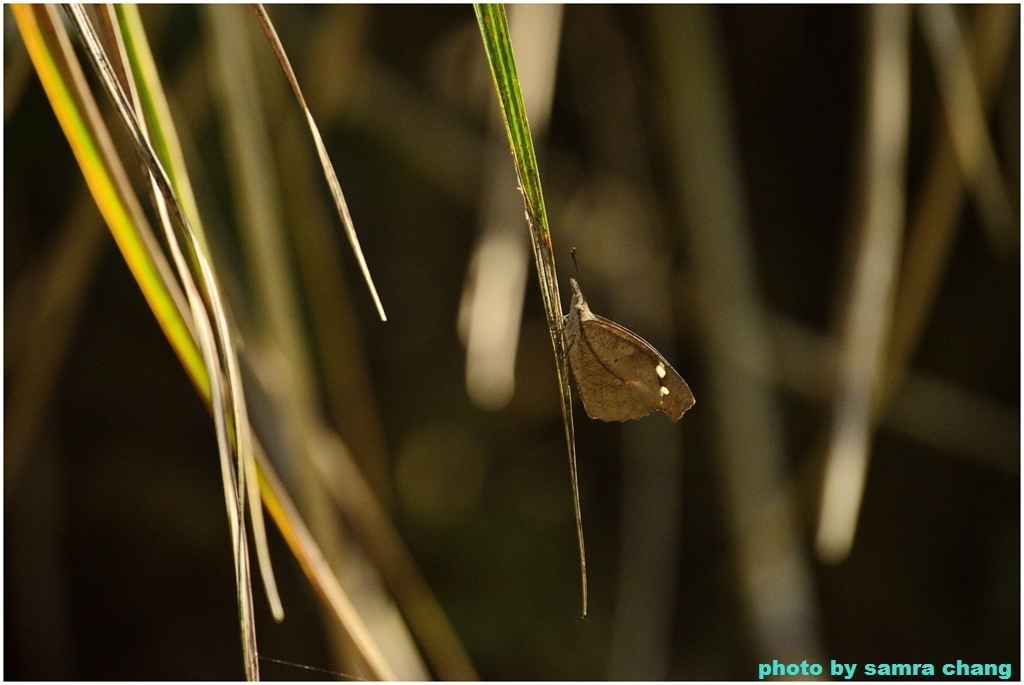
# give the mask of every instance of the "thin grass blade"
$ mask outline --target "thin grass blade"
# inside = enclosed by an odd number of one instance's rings
[[[333,198],[347,236],[382,321],[386,321],[386,315],[365,260],[344,195],[314,119],[306,103],[286,53],[274,27],[262,4],[257,4],[253,7],[281,65],[306,118]]]
[[[569,456],[571,479],[580,555],[583,616],[587,615],[587,583],[585,553],[577,472],[568,359],[562,334],[563,320],[552,245],[535,151],[517,74],[504,6],[496,4],[474,4],[488,60],[497,90],[520,187],[523,194],[532,245],[550,334],[554,351],[562,398],[562,408]]]

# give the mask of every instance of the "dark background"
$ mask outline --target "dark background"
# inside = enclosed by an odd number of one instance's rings
[[[484,189],[486,114],[494,95],[471,6],[270,8],[333,158],[389,320],[380,323],[340,233],[337,245],[365,356],[386,448],[372,480],[484,679],[751,679],[760,661],[770,660],[750,626],[722,484],[719,426],[707,397],[708,372],[667,140],[661,77],[653,48],[651,7],[566,6],[551,126],[541,166],[564,296],[568,291],[569,247],[577,246],[590,305],[609,316],[613,285],[587,268],[591,235],[561,226],[571,200],[596,196],[607,180],[640,185],[661,225],[653,244],[674,277],[672,362],[692,388],[698,404],[673,428],[682,434],[678,521],[669,639],[660,674],[635,663],[611,671],[622,527],[622,428],[575,416],[591,600],[588,620],[580,621],[578,562],[556,377],[533,265],[528,276],[514,400],[504,411],[483,411],[468,400],[456,321]],[[40,428],[17,478],[4,477],[4,679],[237,679],[243,677],[229,541],[212,423],[110,239],[104,235]],[[852,662],[1009,662],[1020,677],[1020,516],[1019,419],[995,456],[920,440],[884,422],[876,433],[856,540],[850,558],[833,567],[813,558],[814,515],[819,490],[814,445],[829,429],[830,405],[780,387],[786,453],[819,619],[820,658]],[[863,104],[866,7],[729,7],[712,9],[731,100],[758,285],[766,309],[821,337],[835,328],[853,207]],[[1020,262],[994,254],[968,201],[937,302],[911,364],[911,371],[942,379],[1017,418],[1020,398]],[[4,331],[25,325],[11,297],[76,209],[83,180],[35,76],[30,74],[4,126]],[[334,670],[317,598],[273,528],[271,543],[288,619],[278,626],[269,618],[261,592],[256,596],[261,655]],[[202,58],[203,22],[194,8],[144,7],[143,14],[165,81],[179,84]],[[912,204],[941,115],[932,67],[914,23],[908,197]],[[988,123],[1019,215],[1019,32],[1010,67]],[[172,104],[199,110],[192,131],[206,180],[199,201],[230,211],[218,125],[206,97]],[[593,121],[624,106],[615,93],[635,95],[645,181],[615,160]],[[401,465],[437,441],[465,461],[416,462],[422,490],[411,499]],[[463,134],[457,168],[406,143],[452,132]],[[597,88],[586,59],[603,59],[629,75],[633,89]],[[5,10],[5,88],[21,41]],[[264,661],[264,678],[335,677]],[[480,476],[457,503],[444,503],[466,467]],[[5,362],[5,425],[10,415],[10,370]],[[332,94],[332,84],[345,79],[362,85]],[[436,118],[399,131],[424,111]],[[354,74],[335,69],[340,50]]]

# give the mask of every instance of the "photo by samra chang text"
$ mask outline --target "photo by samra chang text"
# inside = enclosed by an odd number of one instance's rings
[[[971,677],[1010,679],[1013,674],[1012,663],[970,663],[958,659],[953,662],[939,664],[925,663],[848,663],[832,660],[828,663],[829,676],[848,680],[878,677],[891,678],[895,677],[912,678],[930,677],[959,679]],[[758,665],[758,679],[801,676],[824,676],[825,666],[816,662],[785,663],[774,660],[770,663],[762,663]]]

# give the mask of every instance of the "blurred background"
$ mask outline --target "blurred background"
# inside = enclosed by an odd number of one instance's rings
[[[660,414],[624,425],[589,420],[576,399],[575,425],[589,586],[589,615],[581,621],[579,560],[555,365],[505,131],[496,117],[496,96],[471,6],[271,6],[269,10],[332,158],[389,320],[381,323],[339,225],[300,112],[253,14],[242,8],[143,6],[141,12],[178,127],[221,278],[252,367],[250,406],[262,441],[278,447],[276,377],[308,374],[314,412],[342,441],[454,629],[474,670],[443,671],[431,658],[398,674],[496,679],[750,679],[761,662],[949,662],[1020,663],[1020,18],[1017,6],[815,7],[513,6],[511,32],[540,162],[564,307],[574,246],[589,306],[654,343],[691,386],[697,404],[675,425]],[[238,679],[243,677],[230,544],[212,422],[104,228],[6,8],[4,12],[4,678],[9,679]],[[333,621],[272,526],[270,542],[287,618],[275,625],[257,588],[256,607],[264,679],[355,677]],[[305,362],[267,332],[270,293],[252,256],[260,218],[286,238],[272,251],[293,275],[294,334]],[[356,504],[320,508],[319,543],[352,551],[369,544],[351,522]],[[343,581],[354,596],[395,575],[385,559],[363,560]],[[269,450],[296,500],[311,487],[292,472],[287,449]],[[239,190],[253,167],[272,178],[269,193]],[[257,97],[239,104],[228,85],[252,82]],[[239,128],[239,108],[259,123]]]

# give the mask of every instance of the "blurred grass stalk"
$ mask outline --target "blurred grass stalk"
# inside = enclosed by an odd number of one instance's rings
[[[756,654],[785,661],[815,660],[820,657],[819,614],[810,568],[802,548],[795,507],[788,484],[779,406],[769,379],[773,355],[764,347],[768,337],[767,317],[756,283],[755,262],[725,80],[712,9],[695,5],[654,7],[655,41],[666,86],[670,153],[680,185],[678,191],[694,270],[700,314],[706,325],[705,339],[710,401],[714,408],[722,449],[726,501],[735,537],[741,592],[748,608]]]
[[[888,229],[880,218],[870,228],[866,223],[860,272],[856,277],[863,296],[883,283],[886,269],[898,270],[884,295],[876,293],[872,302],[863,301],[859,320],[851,313],[847,325],[846,354],[833,437],[826,468],[817,540],[818,552],[823,560],[835,562],[846,558],[853,543],[875,426],[892,411],[892,420],[914,434],[934,441],[939,434],[977,458],[1005,469],[1005,446],[1009,423],[1002,408],[949,385],[908,376],[908,365],[931,313],[952,250],[968,189],[976,198],[982,224],[998,257],[1010,254],[1009,245],[1019,242],[1000,172],[992,150],[984,115],[995,103],[998,85],[1002,82],[1017,30],[1015,6],[977,5],[972,35],[965,41],[950,6],[921,7],[922,23],[944,104],[946,125],[938,128],[920,191],[905,221],[903,208],[892,206]],[[864,169],[868,204],[906,200],[884,200],[886,188],[903,188],[904,179],[870,175],[883,172]],[[972,416],[972,423],[945,420],[921,408],[935,406],[937,396],[950,403],[945,413],[962,418]],[[980,441],[959,434],[958,425],[989,425]],[[907,239],[901,270],[899,258],[883,251],[899,252],[898,243],[882,247],[903,233],[906,220]],[[870,251],[891,262],[880,274],[868,268]],[[874,351],[854,360],[858,347]],[[892,143],[875,138],[875,144],[881,148]],[[907,401],[909,394],[919,398],[918,404]],[[877,232],[871,245],[867,234]],[[881,315],[886,321],[868,321]]]
[[[299,512],[320,544],[326,566],[344,584],[352,550],[341,550],[342,527],[309,461],[295,456],[308,453],[306,443],[317,415],[307,343],[301,336],[302,325],[296,302],[297,294],[285,257],[291,252],[282,231],[283,225],[279,203],[280,185],[275,173],[277,167],[262,107],[253,105],[261,102],[254,56],[247,29],[254,19],[245,7],[227,6],[205,6],[201,9],[212,79],[211,83],[220,118],[224,125],[227,162],[242,250],[255,297],[251,299],[251,329],[245,332],[252,369],[276,411],[275,432],[265,438],[276,447],[270,458],[283,470],[289,490],[299,493]],[[380,621],[393,617],[394,607],[380,601],[372,612],[353,595],[348,595],[353,607],[344,606],[346,612],[360,615],[370,634],[379,633]],[[384,663],[410,663],[411,641],[407,640],[389,652],[388,646],[379,644]],[[412,658],[412,677],[425,673],[423,665]],[[385,677],[398,675],[389,668]],[[380,584],[372,592],[380,593]]]
[[[976,204],[983,228],[995,253],[1005,258],[1020,245],[1014,227],[1015,218],[1010,203],[1006,181],[1000,169],[994,143],[987,127],[985,105],[978,80],[975,75],[954,6],[946,4],[922,5],[918,10],[922,29],[938,79],[939,93],[942,101],[947,131],[953,146],[962,177]]]
[[[863,198],[857,217],[855,265],[840,333],[837,394],[833,411],[833,425],[823,481],[821,512],[816,542],[819,557],[832,564],[845,558],[852,545],[866,477],[873,429],[872,411],[882,381],[883,361],[892,318],[906,210],[905,195],[910,103],[910,8],[903,6],[877,6],[869,9],[867,95],[863,161],[860,182]]]
[[[291,238],[282,232],[286,224],[279,199],[285,191],[277,170],[301,168],[307,164],[294,147],[283,151],[290,158],[278,161],[263,110],[251,103],[267,101],[267,109],[278,113],[275,128],[286,127],[290,138],[300,138],[279,89],[272,88],[275,66],[253,51],[249,17],[238,7],[206,7],[216,77],[214,84],[228,135],[227,157],[235,171],[231,178],[237,206],[241,208],[242,245],[254,286],[261,329],[250,336],[255,375],[278,411],[280,432],[273,441],[285,446],[280,455],[305,455],[306,459],[290,459],[283,468],[294,490],[302,493],[302,511],[322,546],[327,562],[344,584],[359,583],[360,591],[348,594],[372,634],[389,637],[379,641],[398,678],[425,679],[429,674],[394,602],[386,593],[385,584],[398,599],[434,667],[440,676],[462,680],[476,676],[464,650],[384,510],[356,466],[348,448],[324,422],[319,411],[310,342],[304,337],[299,296],[301,291],[286,255],[292,251]],[[331,266],[310,261],[308,249],[298,261],[300,268]],[[328,275],[316,270],[302,279],[307,283],[318,282]]]
[[[934,306],[961,222],[959,220],[966,203],[966,186],[948,126],[938,126],[920,190],[909,213],[905,254],[893,320],[893,328],[888,351],[888,364],[885,387],[878,411],[881,416],[900,386]],[[1015,17],[1019,9],[1013,5],[979,5],[974,8],[978,15],[968,40],[970,65],[977,83],[983,109],[987,114],[996,103],[999,85],[1003,82],[1019,24]]]
[[[460,331],[466,347],[466,380],[468,396],[481,407],[491,410],[505,408],[514,395],[514,370],[520,332],[529,258],[529,240],[522,228],[514,168],[509,167],[509,155],[499,103],[492,100],[485,193],[481,206],[480,232],[470,260],[460,313]],[[524,102],[535,138],[542,155],[552,107],[563,9],[561,5],[523,5],[509,6],[509,33],[520,37],[516,54]]]

